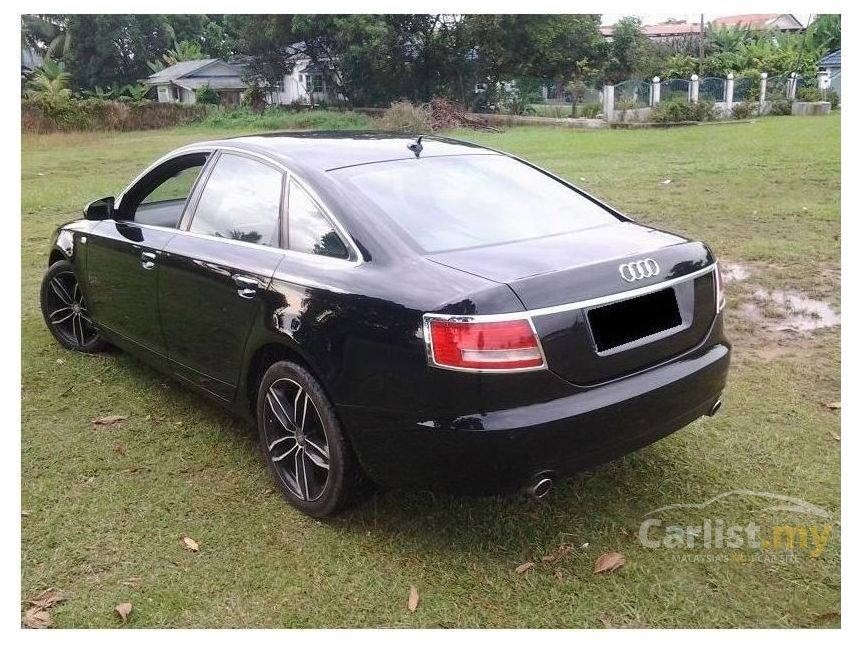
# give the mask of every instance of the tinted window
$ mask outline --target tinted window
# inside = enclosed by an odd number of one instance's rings
[[[426,251],[433,252],[508,242],[558,234],[619,221],[613,214],[558,181],[519,161],[500,155],[463,155],[369,164],[333,171],[343,176],[351,187],[374,203]]]
[[[193,218],[190,231],[198,233],[270,246],[279,246],[279,221],[283,176],[280,171],[261,162],[230,154],[222,154],[207,181]]]
[[[291,182],[289,194],[288,221],[288,245],[291,250],[307,253],[339,258],[348,258],[348,252],[344,243],[328,219],[321,211],[307,193],[296,184]]]
[[[196,153],[169,160],[151,172],[127,192],[123,198],[120,219],[131,219],[139,223],[169,227],[178,226],[188,198],[206,160],[209,153]]]

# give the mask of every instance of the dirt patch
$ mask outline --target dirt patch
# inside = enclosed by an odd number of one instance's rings
[[[749,266],[739,262],[733,261],[720,261],[720,270],[723,278],[726,284],[746,280],[752,275],[752,271]]]
[[[807,333],[820,329],[835,327],[841,323],[840,315],[825,301],[811,298],[801,293],[757,288],[753,293],[751,300],[744,302],[738,310],[741,315],[750,320],[758,323],[766,330],[776,332],[792,332]]]

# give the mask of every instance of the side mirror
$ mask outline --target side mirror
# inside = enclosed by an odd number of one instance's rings
[[[103,220],[112,218],[114,215],[114,197],[110,196],[89,202],[84,208],[84,217],[88,220]]]

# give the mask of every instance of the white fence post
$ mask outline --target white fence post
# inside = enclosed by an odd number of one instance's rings
[[[792,71],[788,84],[786,98],[789,100],[794,100],[796,95],[797,79],[797,73]]]
[[[730,115],[732,110],[733,105],[734,85],[734,77],[733,73],[729,73],[726,78],[725,91],[724,99],[725,101],[727,111]]]
[[[652,80],[651,102],[651,106],[654,107],[660,102],[660,78],[656,75]]]
[[[609,122],[614,120],[614,85],[604,85],[603,94],[603,111],[605,120]]]
[[[817,72],[817,86],[821,92],[823,97],[826,97],[827,95],[830,84],[830,72],[826,70],[822,70]]]
[[[699,99],[699,79],[698,75],[694,74],[691,76],[690,91],[690,102],[697,103]]]
[[[765,71],[760,74],[761,81],[760,82],[759,114],[764,114],[765,108],[765,103],[767,88],[767,81],[768,75]]]

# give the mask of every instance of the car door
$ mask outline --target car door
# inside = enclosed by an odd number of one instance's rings
[[[177,375],[227,401],[233,400],[239,380],[245,344],[255,319],[262,314],[265,291],[281,258],[281,216],[284,188],[284,172],[267,162],[237,153],[222,152],[214,162],[192,214],[186,231],[181,231],[167,243],[161,260],[158,292],[162,326],[171,367]]]
[[[169,241],[175,234],[189,195],[207,159],[208,152],[171,158],[147,173],[126,191],[118,201],[114,218],[103,221],[86,237],[88,263],[85,280],[85,291],[95,321],[109,333],[126,342],[160,356],[166,356],[166,347],[161,329],[157,296],[158,258]]]

